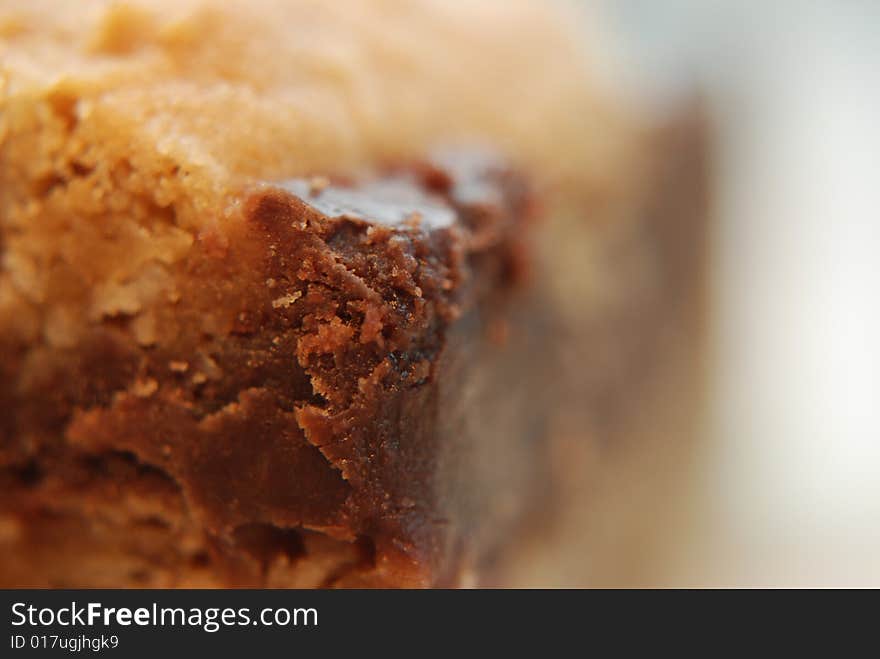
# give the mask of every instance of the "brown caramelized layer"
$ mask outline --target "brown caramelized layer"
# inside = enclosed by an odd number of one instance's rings
[[[0,572],[3,584],[85,585],[123,583],[93,573],[78,561],[97,546],[131,564],[125,583],[180,585],[196,580],[214,584],[291,585],[301,582],[300,573],[321,572],[317,584],[420,585],[454,582],[504,539],[504,531],[518,516],[525,502],[498,503],[512,488],[525,487],[541,467],[520,438],[536,436],[542,414],[530,410],[521,429],[501,420],[512,412],[478,404],[503,378],[525,378],[533,370],[537,341],[518,329],[514,339],[498,341],[498,328],[511,317],[512,301],[527,305],[519,286],[530,204],[523,181],[490,159],[464,157],[451,164],[426,163],[400,168],[364,182],[312,179],[263,186],[243,194],[239,216],[221,232],[203,231],[183,258],[165,271],[175,290],[132,318],[122,314],[90,325],[71,346],[7,341],[2,350],[0,394],[6,409],[0,453],[6,552],[19,557]],[[44,566],[13,567],[55,554],[39,548],[62,528],[79,529],[67,544],[71,567],[62,577]],[[278,554],[295,570],[275,567]],[[521,313],[516,326],[536,326]],[[497,452],[473,466],[475,455]],[[492,522],[493,533],[475,532]]]

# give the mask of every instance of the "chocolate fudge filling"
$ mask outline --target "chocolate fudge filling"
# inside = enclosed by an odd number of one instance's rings
[[[170,274],[178,284],[175,294],[150,308],[150,322],[161,329],[161,340],[132,340],[134,319],[123,315],[95,324],[71,347],[6,343],[2,352],[4,418],[0,470],[5,527],[18,556],[0,569],[4,585],[92,585],[98,578],[76,568],[63,576],[41,562],[46,538],[70,533],[67,560],[75,564],[98,543],[127,557],[128,574],[112,576],[110,582],[176,586],[200,579],[219,585],[301,585],[308,574],[311,585],[454,585],[504,543],[528,507],[537,504],[544,465],[536,446],[547,410],[533,404],[540,398],[542,312],[523,275],[533,201],[524,179],[496,160],[463,154],[395,168],[364,180],[309,178],[257,186],[240,195],[240,221],[220,234],[205,230]],[[44,575],[45,581],[32,584],[20,575]]]

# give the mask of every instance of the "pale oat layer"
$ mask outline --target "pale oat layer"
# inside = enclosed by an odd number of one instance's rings
[[[619,108],[607,107],[590,73],[577,14],[560,10],[560,3],[501,0],[471,2],[367,0],[318,0],[206,2],[202,0],[131,2],[38,0],[0,3],[0,51],[6,92],[5,132],[13,135],[37,129],[41,134],[57,119],[56,135],[75,129],[76,137],[68,155],[85,165],[128,158],[153,189],[162,207],[185,191],[193,207],[179,211],[184,226],[200,226],[211,219],[200,213],[233,185],[255,179],[274,179],[330,169],[339,171],[380,160],[418,156],[435,144],[474,138],[508,150],[546,179],[576,178],[578,187],[619,174],[627,154],[628,128]],[[23,175],[46,176],[61,155],[47,134],[40,143],[15,142]]]
[[[504,151],[539,183],[574,195],[608,194],[609,189],[634,185],[636,141],[629,120],[596,93],[574,14],[549,3],[497,0],[482,2],[340,0],[126,2],[0,1],[0,214],[5,242],[0,284],[0,330],[66,347],[75,344],[83,325],[122,315],[138,316],[131,326],[137,340],[148,345],[159,337],[147,310],[159,297],[177,294],[166,272],[203,233],[234,233],[237,194],[248,185],[306,174],[343,173],[382,162],[422,157],[430,148],[462,140],[481,142]]]

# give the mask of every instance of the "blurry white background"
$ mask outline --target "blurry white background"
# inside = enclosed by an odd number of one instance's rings
[[[633,76],[629,86],[644,102],[662,106],[696,84],[706,91],[715,126],[715,229],[713,239],[713,405],[704,465],[694,495],[693,534],[683,537],[667,581],[677,585],[880,585],[880,129],[880,2],[833,0],[759,2],[755,0],[603,0],[601,8],[623,40],[623,50]]]

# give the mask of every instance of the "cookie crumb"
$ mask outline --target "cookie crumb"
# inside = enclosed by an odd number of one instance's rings
[[[136,396],[142,398],[146,398],[152,396],[158,389],[158,382],[152,378],[138,378],[133,384],[131,388],[131,393]]]
[[[298,291],[282,296],[272,301],[272,306],[274,309],[285,308],[285,309],[291,306],[295,301],[301,297],[302,293]]]

